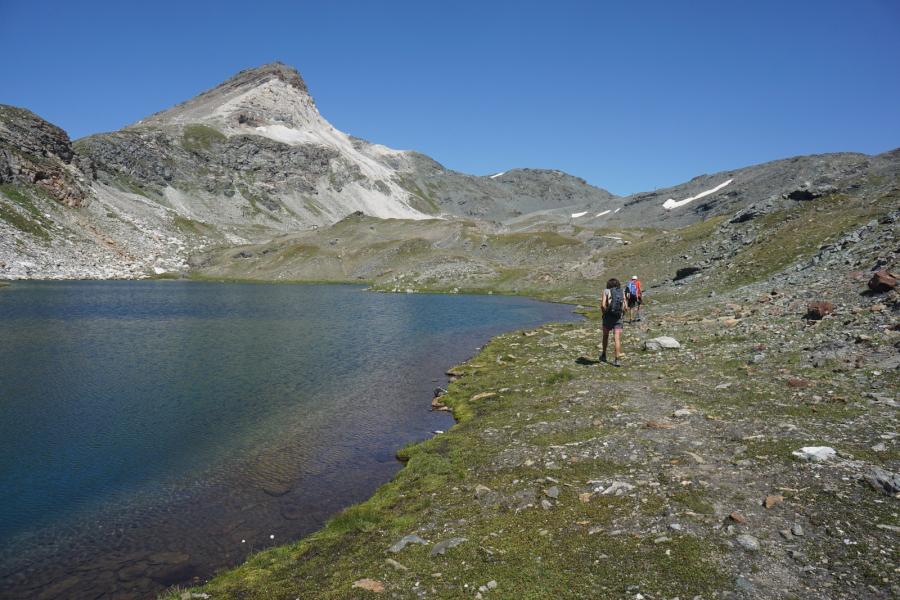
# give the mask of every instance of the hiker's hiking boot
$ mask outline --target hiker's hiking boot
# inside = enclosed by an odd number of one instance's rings
[[[606,354],[605,353],[601,353],[599,357],[599,362],[603,363],[607,362]]]
[[[621,367],[621,364],[618,358],[615,358],[612,364],[615,367]]]

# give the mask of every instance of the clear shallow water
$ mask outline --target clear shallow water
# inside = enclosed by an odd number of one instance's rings
[[[367,497],[400,468],[393,455],[399,446],[453,425],[447,414],[428,412],[432,388],[444,384],[446,368],[471,356],[477,347],[499,332],[572,318],[571,308],[509,297],[372,294],[352,286],[236,284],[180,282],[45,282],[16,284],[0,291],[0,597],[151,597],[166,586],[206,576],[259,548],[296,538],[319,527],[337,509]]]

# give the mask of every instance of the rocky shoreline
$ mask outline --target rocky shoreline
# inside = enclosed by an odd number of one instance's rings
[[[261,553],[196,590],[174,592],[166,597],[257,598],[481,597],[738,598],[889,598],[899,593],[896,568],[900,456],[897,432],[898,346],[897,291],[869,293],[865,277],[849,276],[774,289],[770,281],[750,285],[701,303],[686,301],[650,304],[646,321],[626,328],[624,369],[595,364],[599,324],[593,320],[498,336],[471,360],[448,372],[456,379],[436,403],[451,408],[458,422],[450,431],[399,452],[407,466],[368,501],[343,511],[319,532],[296,543]],[[820,295],[835,299],[831,312],[816,319],[808,316],[808,301]],[[680,349],[644,350],[644,342],[664,334],[679,339]]]

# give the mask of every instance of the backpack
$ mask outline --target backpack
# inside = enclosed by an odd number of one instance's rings
[[[627,283],[627,288],[629,295],[636,298],[638,294],[638,286],[636,280],[629,280],[628,285]]]
[[[624,294],[622,288],[613,288],[609,290],[610,292],[610,301],[607,309],[607,313],[613,315],[621,315],[624,308]]]

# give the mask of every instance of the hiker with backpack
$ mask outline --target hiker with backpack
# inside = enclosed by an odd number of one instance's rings
[[[602,350],[600,357],[600,362],[607,362],[607,352],[609,333],[613,331],[615,356],[613,366],[620,368],[622,319],[625,308],[625,296],[618,279],[610,278],[603,292],[600,306],[602,314],[603,333],[602,340]]]
[[[641,321],[640,311],[642,303],[642,291],[640,281],[636,275],[633,275],[627,284],[625,289],[626,303],[626,309],[629,315],[629,322]]]

